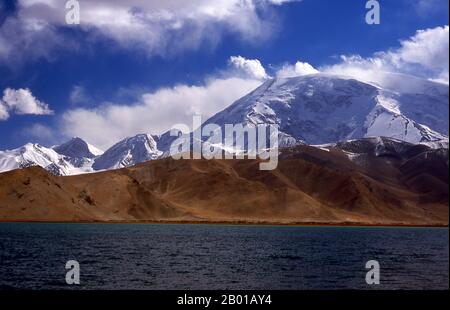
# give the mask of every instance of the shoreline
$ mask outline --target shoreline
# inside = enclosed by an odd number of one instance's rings
[[[252,221],[153,221],[83,221],[60,221],[56,220],[52,221],[28,220],[0,220],[0,224],[14,223],[33,224],[103,224],[128,225],[132,224],[151,225],[206,225],[229,226],[269,226],[292,227],[326,227],[349,228],[429,228],[449,228],[449,224],[416,224],[402,223],[396,224],[374,223],[366,223],[346,222],[336,223],[314,222],[294,222],[290,223],[278,222],[260,221],[256,222]]]

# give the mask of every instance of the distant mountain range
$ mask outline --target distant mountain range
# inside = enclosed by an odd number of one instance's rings
[[[174,160],[170,158],[149,161],[127,168],[69,177],[58,177],[39,167],[20,169],[0,174],[0,221],[106,222],[247,223],[333,225],[405,225],[448,226],[448,183],[449,179],[448,160],[448,149],[433,149],[424,145],[412,144],[388,138],[366,138],[317,147],[302,145],[281,149],[278,167],[272,171],[259,171],[258,160]]]
[[[291,147],[301,144],[316,145],[320,148],[324,145],[334,145],[339,142],[370,137],[386,137],[413,144],[423,144],[433,148],[448,148],[449,114],[449,86],[408,76],[394,77],[410,84],[408,88],[361,82],[351,78],[320,74],[304,76],[291,78],[280,78],[268,80],[255,90],[207,120],[204,124],[216,124],[223,127],[227,124],[242,124],[248,126],[263,124],[277,124],[280,129],[280,147]],[[29,144],[14,150],[0,151],[0,172],[33,166],[40,166],[56,175],[73,175],[132,166],[142,162],[167,157],[171,142],[175,139],[167,132],[160,136],[141,134],[122,140],[104,152],[97,149],[80,138],[74,138],[63,144],[49,148],[35,144]]]
[[[93,172],[92,167],[96,159],[104,153],[90,145],[80,138],[74,138],[69,141],[61,145],[50,148],[45,147],[38,144],[27,144],[14,150],[0,151],[0,170],[1,172],[33,166],[40,166],[57,176],[73,175],[85,173],[89,172]]]

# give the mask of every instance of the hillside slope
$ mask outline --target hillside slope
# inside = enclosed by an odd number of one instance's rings
[[[180,160],[166,159],[151,161],[129,168],[92,174],[67,177],[55,177],[38,166],[0,174],[0,221],[16,221],[161,222],[230,222],[304,224],[331,224],[404,225],[448,225],[448,151],[388,141],[384,141],[382,150],[379,142],[373,139],[366,139],[323,148],[300,146],[282,151],[278,168],[273,171],[260,171],[258,160]]]

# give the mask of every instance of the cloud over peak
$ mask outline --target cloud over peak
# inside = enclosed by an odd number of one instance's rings
[[[319,71],[313,67],[313,66],[308,63],[299,61],[297,61],[294,65],[286,64],[279,70],[277,72],[277,77],[282,78],[286,78],[306,75],[319,73]]]
[[[449,83],[449,25],[423,30],[419,30],[411,37],[400,41],[400,47],[376,53],[372,57],[364,58],[358,55],[342,55],[340,63],[320,69],[329,73],[353,76],[364,81],[375,81],[381,77],[383,71],[414,75],[418,77],[425,78],[447,84]]]
[[[258,80],[263,80],[269,78],[269,75],[267,74],[265,69],[261,63],[258,59],[247,59],[241,56],[231,56],[229,61],[232,66],[236,69],[242,72],[246,76]]]
[[[233,102],[260,85],[259,80],[236,77],[221,78],[216,77],[207,80],[201,85],[188,85],[184,84],[162,88],[154,92],[142,94],[137,102],[128,105],[115,103],[105,103],[98,107],[90,109],[82,108],[71,109],[62,115],[60,122],[60,132],[67,137],[80,136],[105,150],[123,138],[141,133],[161,134],[175,125],[181,123],[191,126],[193,114],[201,114],[204,121],[217,112],[225,108]]]
[[[264,79],[271,77],[259,59],[248,59],[241,56],[232,56],[229,60],[230,69],[215,77],[209,79],[202,85],[181,85],[163,88],[151,93],[144,93],[136,103],[127,105],[111,103],[92,109],[72,109],[63,114],[60,131],[67,136],[81,136],[105,149],[122,138],[144,132],[161,133],[178,123],[190,124],[192,114],[202,114],[204,120],[223,109],[261,84]],[[386,87],[390,86],[407,91],[415,87],[414,78],[405,79],[403,73],[415,75],[421,78],[432,78],[446,73],[448,82],[448,38],[444,38],[448,30],[448,26],[425,30],[421,30],[409,39],[400,41],[400,47],[377,53],[367,59],[358,55],[342,56],[337,64],[315,68],[307,62],[298,61],[294,64],[285,64],[273,73],[276,77],[284,78],[318,73],[320,72],[348,76],[367,82],[376,82]]]

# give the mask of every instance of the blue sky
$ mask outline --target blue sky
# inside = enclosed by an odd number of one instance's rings
[[[283,72],[295,71],[296,61],[320,71],[346,69],[348,64],[371,68],[375,58],[383,63],[380,69],[414,74],[448,83],[448,56],[443,56],[448,47],[448,0],[381,0],[381,25],[369,25],[365,23],[365,0],[305,0],[301,1],[247,0],[210,1],[194,0],[191,5],[180,6],[177,0],[128,1],[135,5],[118,4],[114,1],[101,0],[97,6],[81,0],[81,24],[68,26],[63,21],[66,13],[64,0],[0,0],[0,100],[4,90],[9,89],[11,104],[2,103],[8,110],[8,116],[0,117],[0,149],[14,148],[31,141],[49,145],[59,143],[72,136],[80,136],[104,149],[119,139],[142,131],[160,133],[179,122],[184,121],[194,112],[211,115],[260,84],[265,78],[278,76]],[[20,108],[21,100],[38,106],[26,110]],[[422,48],[427,49],[426,55],[410,52]],[[254,73],[262,69],[266,73],[265,77]],[[421,36],[417,34],[417,30],[430,30]],[[233,56],[243,56],[234,62],[229,59]],[[109,15],[97,15],[106,8]],[[344,60],[341,55],[359,57]],[[162,16],[155,19],[155,11]],[[410,44],[422,44],[417,48]]]

